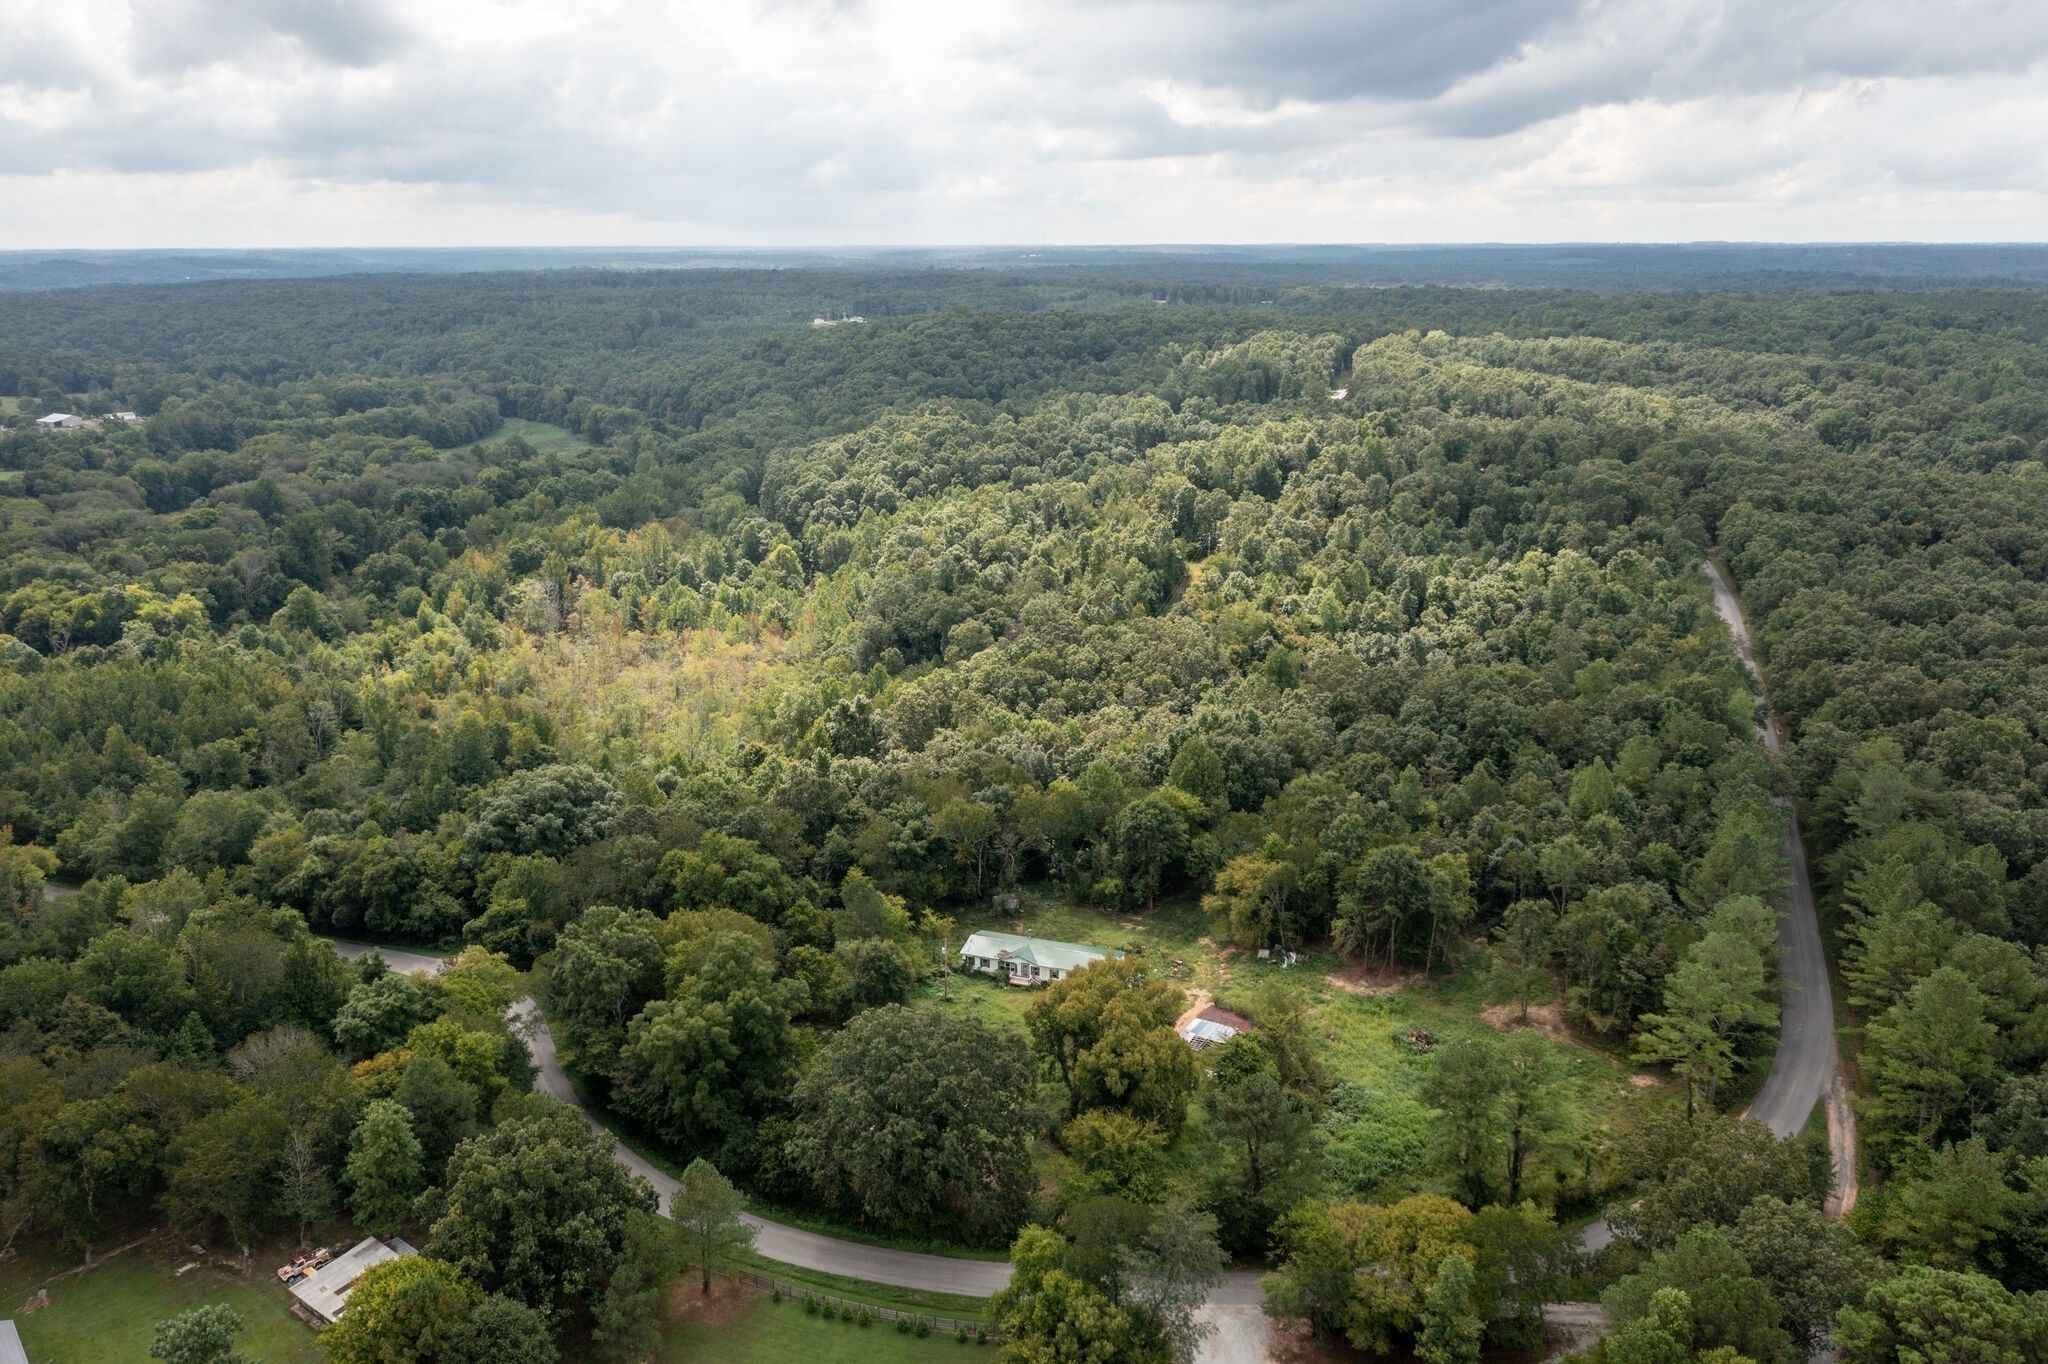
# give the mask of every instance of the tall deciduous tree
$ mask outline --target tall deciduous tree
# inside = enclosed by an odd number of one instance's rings
[[[486,1289],[503,1293],[549,1314],[562,1302],[593,1294],[607,1279],[623,1247],[627,1220],[633,1211],[652,1212],[656,1201],[651,1187],[614,1160],[610,1136],[592,1130],[577,1111],[540,1098],[525,1099],[522,1111],[462,1145],[450,1161],[442,1209],[431,1231],[433,1250]]]
[[[1663,1290],[1681,1290],[1692,1306],[1690,1347],[1696,1350],[1730,1349],[1761,1364],[1792,1364],[1791,1342],[1781,1325],[1782,1309],[1768,1288],[1718,1227],[1693,1227],[1671,1245],[1655,1252],[1650,1264],[1614,1284],[1602,1296],[1603,1305],[1614,1322],[1624,1325],[1654,1314],[1656,1296]]]
[[[419,1140],[423,1181],[436,1184],[456,1146],[476,1131],[477,1091],[436,1054],[414,1054],[392,1098],[407,1111],[414,1134]]]
[[[234,1347],[235,1337],[244,1329],[245,1321],[239,1312],[225,1304],[215,1303],[194,1308],[156,1324],[148,1351],[149,1357],[170,1364],[254,1364],[252,1359]]]
[[[1172,1358],[1168,1344],[1137,1314],[1116,1304],[1105,1292],[1074,1275],[1064,1265],[1068,1242],[1058,1232],[1046,1227],[1026,1227],[1010,1250],[1013,1269],[1010,1285],[990,1299],[990,1315],[1004,1336],[1003,1359],[1022,1364],[1167,1364]]]
[[[422,1149],[406,1107],[393,1100],[378,1100],[367,1106],[351,1137],[347,1168],[352,1210],[359,1225],[376,1235],[390,1235],[411,1212],[415,1200],[425,1184]]]
[[[1273,1224],[1285,1210],[1315,1191],[1317,1182],[1317,1148],[1312,1118],[1299,1096],[1285,1089],[1271,1071],[1262,1070],[1218,1091],[1214,1099],[1216,1130],[1225,1154],[1212,1184],[1211,1201],[1223,1224],[1226,1243],[1239,1252],[1257,1255],[1265,1250]]]
[[[1196,1316],[1222,1278],[1227,1259],[1217,1239],[1218,1225],[1215,1217],[1170,1205],[1155,1210],[1139,1242],[1125,1252],[1121,1266],[1122,1304],[1145,1318],[1164,1342],[1175,1364],[1191,1364],[1214,1327]]]
[[[808,993],[801,980],[775,980],[750,939],[740,934],[721,934],[711,943],[700,971],[683,983],[675,998],[652,1002],[631,1024],[614,1073],[620,1105],[676,1145],[706,1144],[726,1140],[782,1096],[796,1059],[796,1041],[790,1018],[807,1007]]]
[[[1494,1185],[1493,1171],[1498,1159],[1497,1149],[1504,1130],[1503,1102],[1508,1078],[1496,1045],[1482,1038],[1458,1038],[1438,1046],[1424,1089],[1425,1100],[1439,1112],[1438,1141],[1442,1155],[1469,1207],[1485,1204]]]
[[[1751,1201],[1728,1232],[1728,1239],[1767,1286],[1781,1309],[1781,1320],[1796,1350],[1808,1358],[1825,1346],[1840,1308],[1859,1303],[1879,1272],[1879,1263],[1843,1222],[1831,1219],[1814,1204],[1764,1197]]]
[[[1096,962],[1051,985],[1026,1011],[1026,1023],[1038,1052],[1057,1066],[1070,1091],[1070,1113],[1114,1105],[1157,1125],[1171,1137],[1178,1133],[1198,1075],[1190,1050],[1172,1029],[1186,999],[1179,987],[1159,977],[1142,958],[1130,957]]]
[[[562,1043],[572,1058],[589,1072],[604,1073],[615,1063],[629,1023],[662,989],[664,959],[661,922],[645,910],[627,910],[601,905],[590,908],[562,930],[547,969]]]
[[[452,1356],[459,1347],[473,1309],[483,1298],[482,1290],[447,1262],[423,1256],[406,1256],[369,1267],[354,1283],[344,1316],[320,1337],[330,1364],[381,1364],[395,1360],[418,1361]]]
[[[195,1229],[218,1224],[238,1246],[248,1247],[254,1237],[277,1213],[277,1180],[290,1135],[288,1122],[274,1101],[250,1096],[187,1125],[173,1137],[167,1156],[167,1176],[162,1205],[174,1223]]]
[[[888,1006],[862,1013],[826,1043],[791,1093],[795,1115],[787,1156],[823,1201],[896,1230],[946,1225],[971,1238],[1006,1235],[1021,1220],[1034,1186],[1031,1145],[1035,1067],[1022,1040],[978,1021],[928,1009]]]
[[[1126,893],[1141,900],[1149,911],[1156,905],[1158,892],[1169,874],[1183,863],[1188,854],[1189,836],[1186,823],[1172,804],[1156,792],[1135,800],[1118,814],[1114,828],[1117,869],[1123,880]]]
[[[597,838],[622,806],[617,785],[584,763],[555,763],[527,769],[507,777],[484,804],[468,834],[471,847],[481,854],[503,851],[517,855],[538,854],[558,858]]]
[[[1478,1364],[1483,1326],[1473,1307],[1474,1278],[1472,1260],[1463,1254],[1452,1253],[1437,1265],[1435,1281],[1424,1299],[1415,1347],[1416,1357],[1424,1364]]]

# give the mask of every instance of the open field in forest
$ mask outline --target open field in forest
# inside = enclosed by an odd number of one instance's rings
[[[444,453],[458,453],[483,445],[496,444],[515,437],[522,439],[537,453],[542,454],[587,448],[587,442],[569,430],[551,424],[513,417],[504,419],[498,429],[490,435],[454,448]]]
[[[1024,891],[1019,916],[963,915],[954,943],[983,928],[1115,948],[1180,965],[1168,971],[1192,996],[1255,1016],[1255,993],[1273,983],[1298,994],[1307,1004],[1320,1055],[1332,1082],[1364,1086],[1371,1104],[1350,1132],[1364,1162],[1355,1168],[1361,1176],[1386,1172],[1386,1194],[1416,1187],[1428,1131],[1419,1089],[1430,1064],[1423,1049],[1462,1036],[1499,1035],[1482,1013],[1509,1022],[1500,1009],[1489,1010],[1476,959],[1425,978],[1418,970],[1396,974],[1355,966],[1328,949],[1307,953],[1291,968],[1258,959],[1255,953],[1218,945],[1197,900],[1186,896],[1163,900],[1154,911],[1123,912],[1079,906],[1043,888]],[[1624,1049],[1566,1032],[1553,1009],[1535,1011],[1531,1021],[1554,1045],[1559,1121],[1549,1144],[1558,1173],[1576,1169],[1623,1124],[1653,1106],[1674,1101],[1670,1083],[1631,1066]],[[936,978],[920,985],[917,999],[981,1018],[993,1025],[1023,1028],[1024,1012],[1041,990],[1011,987],[991,977],[955,971],[947,1004]],[[1198,1105],[1186,1135],[1198,1138],[1206,1124]],[[1183,1139],[1169,1156],[1192,1154],[1203,1144]]]
[[[94,1364],[144,1360],[156,1322],[207,1303],[226,1303],[242,1315],[247,1325],[238,1342],[244,1353],[267,1364],[323,1364],[315,1331],[289,1311],[290,1295],[275,1279],[274,1267],[296,1252],[297,1237],[266,1240],[254,1248],[246,1268],[233,1253],[214,1245],[201,1255],[165,1231],[78,1274],[74,1257],[45,1247],[0,1260],[0,1315],[13,1315],[29,1357],[37,1364]],[[28,1314],[24,1306],[41,1285],[49,1288],[49,1306]],[[335,1241],[353,1235],[344,1228],[333,1232]]]

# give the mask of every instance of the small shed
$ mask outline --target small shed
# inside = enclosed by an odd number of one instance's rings
[[[0,1320],[0,1364],[28,1364],[27,1356],[13,1320]]]
[[[1221,1044],[1242,1033],[1254,1030],[1255,1026],[1250,1020],[1218,1007],[1210,1006],[1183,1017],[1177,1028],[1180,1036],[1197,1050]]]
[[[364,1272],[378,1264],[418,1254],[406,1241],[395,1238],[388,1242],[372,1237],[367,1238],[314,1272],[290,1285],[290,1292],[320,1323],[331,1324],[339,1319],[345,1309],[347,1297]]]

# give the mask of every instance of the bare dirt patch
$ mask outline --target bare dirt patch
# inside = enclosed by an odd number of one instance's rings
[[[1354,963],[1327,974],[1325,979],[1337,987],[1355,995],[1382,996],[1398,993],[1405,989],[1417,988],[1426,982],[1422,973],[1394,971],[1362,963]]]
[[[1563,1020],[1560,1005],[1555,1000],[1542,1005],[1532,1005],[1524,1021],[1517,1005],[1509,1004],[1483,1006],[1480,1012],[1482,1019],[1499,1031],[1512,1031],[1521,1027],[1530,1027],[1549,1040],[1562,1043],[1576,1043]]]
[[[726,1326],[743,1316],[762,1295],[761,1290],[714,1276],[709,1294],[700,1291],[701,1281],[694,1272],[670,1286],[666,1300],[667,1314],[671,1319],[714,1327]]]
[[[1639,1088],[1646,1088],[1655,1087],[1658,1082],[1656,1078],[1650,1075],[1636,1074],[1629,1077],[1629,1083],[1633,1086]]]
[[[1197,987],[1188,987],[1185,992],[1190,1002],[1188,1007],[1174,1024],[1177,1033],[1213,1003],[1212,995],[1208,990]]]

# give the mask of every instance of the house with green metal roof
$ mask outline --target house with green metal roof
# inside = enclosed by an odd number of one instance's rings
[[[1011,984],[1026,985],[1063,979],[1074,971],[1098,961],[1125,956],[1122,951],[995,932],[976,932],[967,939],[961,950],[962,968],[1006,977]]]

